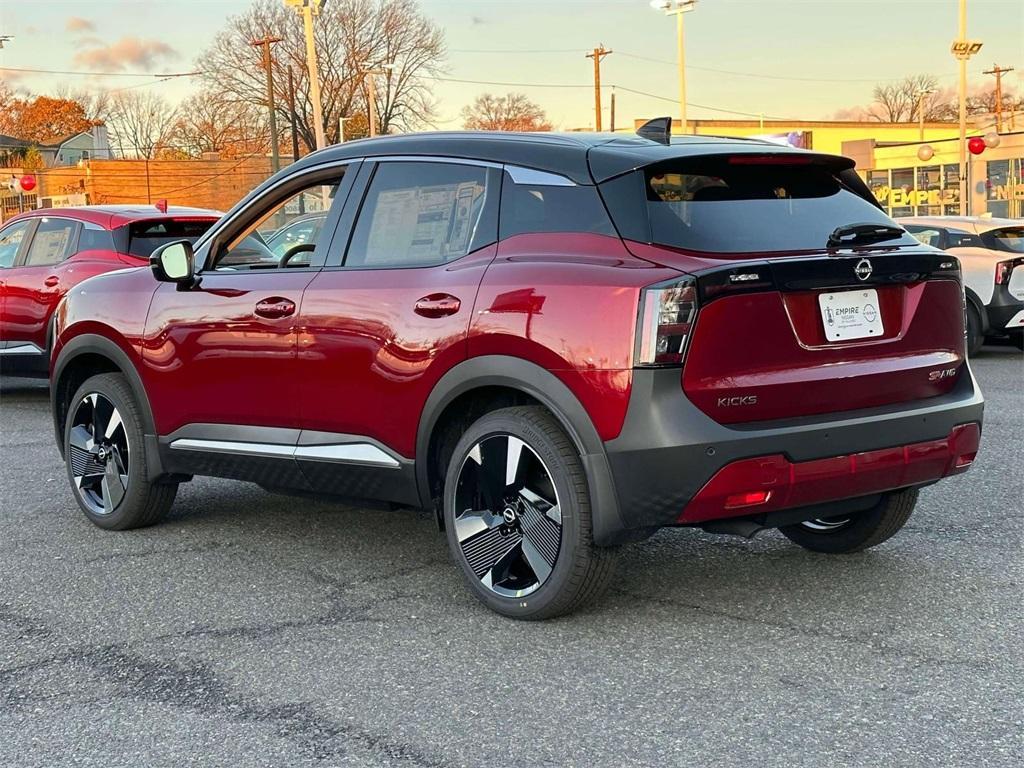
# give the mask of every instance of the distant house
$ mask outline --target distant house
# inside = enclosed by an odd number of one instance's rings
[[[39,151],[45,167],[66,166],[76,165],[81,161],[93,159],[112,159],[106,126],[95,126],[88,131],[75,134],[44,144],[38,144],[34,142],[0,134],[0,167],[19,167],[28,148],[34,147]]]

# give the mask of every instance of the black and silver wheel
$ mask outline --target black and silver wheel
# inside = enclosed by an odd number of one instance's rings
[[[75,394],[69,406],[65,428],[65,457],[69,477],[76,500],[86,516],[100,527],[119,530],[144,526],[156,522],[170,506],[176,493],[177,485],[148,482],[139,407],[126,380],[120,374],[103,374],[87,379]]]
[[[815,519],[781,527],[780,531],[793,542],[811,551],[833,554],[842,554],[858,552],[877,545],[889,539],[899,531],[909,518],[916,504],[918,492],[915,488],[885,494],[875,507],[855,514]]]
[[[473,593],[487,605],[505,616],[527,619],[545,619],[568,612],[600,593],[610,580],[614,552],[593,546],[587,484],[578,452],[553,417],[540,407],[518,407],[499,410],[483,416],[466,431],[451,455],[445,486],[445,520],[450,549]]]

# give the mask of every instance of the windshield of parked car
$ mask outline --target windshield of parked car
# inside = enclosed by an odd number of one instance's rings
[[[981,236],[987,247],[997,250],[1020,254],[1024,254],[1024,227],[1011,227],[988,231]]]
[[[128,254],[142,258],[148,258],[157,247],[170,242],[185,239],[193,243],[215,223],[215,219],[203,220],[158,219],[136,222],[128,225]]]
[[[702,252],[751,252],[824,249],[832,233],[838,228],[856,224],[896,225],[883,211],[845,185],[829,166],[795,158],[791,165],[774,156],[722,156],[717,157],[678,159],[650,166],[640,171],[646,208],[652,242]],[[916,243],[906,234],[886,241],[886,245]]]

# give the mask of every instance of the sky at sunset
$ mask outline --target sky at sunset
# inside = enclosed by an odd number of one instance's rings
[[[956,34],[957,0],[700,0],[696,11],[686,16],[689,97],[691,118],[741,117],[728,111],[795,119],[828,119],[848,107],[868,104],[873,83],[919,73],[936,74],[942,86],[955,87],[956,65],[948,46]],[[557,128],[585,127],[593,123],[592,64],[583,53],[601,43],[615,51],[604,63],[603,80],[616,86],[619,125],[635,117],[676,114],[675,23],[649,7],[647,0],[537,0],[495,1],[420,0],[421,10],[444,29],[449,50],[446,78],[516,84],[508,85],[437,81],[438,128],[460,128],[459,110],[481,92],[522,91],[544,108]],[[193,59],[230,17],[248,7],[248,0],[1,1],[0,34],[15,36],[0,52],[0,67],[84,71],[188,72]],[[984,41],[983,52],[970,63],[972,86],[990,85],[993,79],[980,73],[995,63],[1018,68],[1003,82],[1024,92],[1024,0],[969,0],[968,37]],[[150,82],[153,78],[105,77],[0,72],[13,87],[43,93],[60,86],[117,88]],[[148,86],[175,101],[190,92],[189,77]]]

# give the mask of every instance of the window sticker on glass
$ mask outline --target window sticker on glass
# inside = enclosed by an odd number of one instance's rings
[[[467,252],[473,232],[473,221],[480,208],[484,187],[473,180],[460,183],[381,191],[378,195],[371,222],[365,262],[369,264],[393,261],[397,254],[404,254],[404,261],[412,263],[425,263],[460,256]]]

